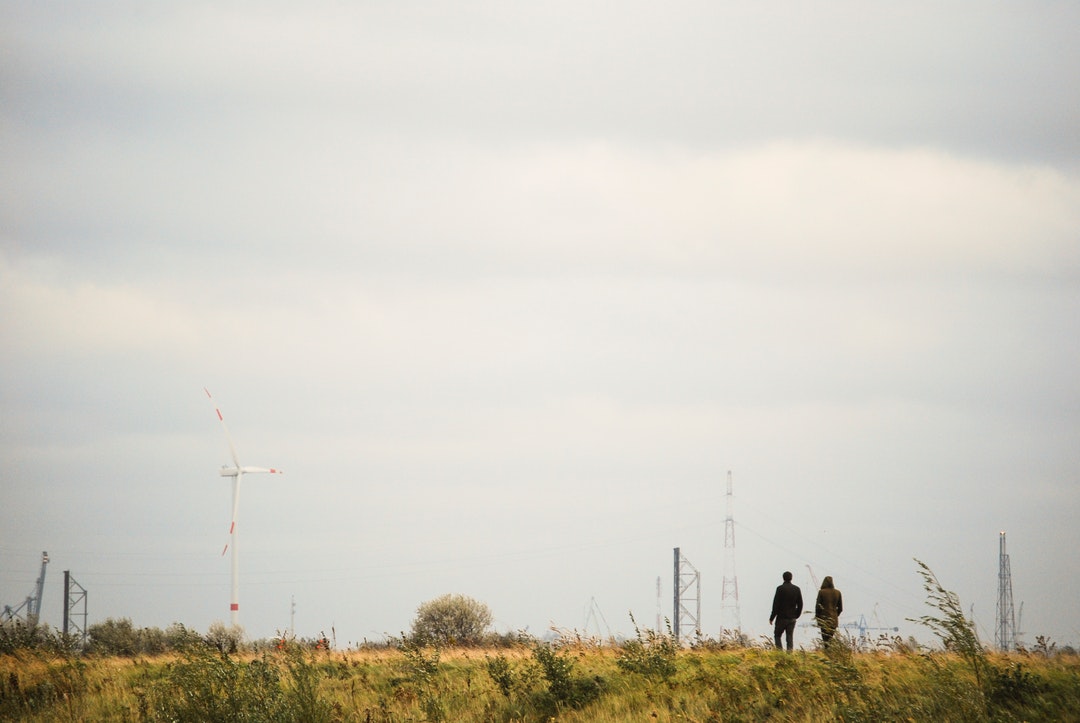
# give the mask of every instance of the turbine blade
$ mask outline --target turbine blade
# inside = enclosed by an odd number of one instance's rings
[[[240,466],[237,454],[230,434],[224,418],[210,392],[204,386],[204,391],[214,407],[225,434],[231,455],[235,467],[239,468]]]
[[[243,467],[240,471],[245,474],[254,473],[283,474],[283,470],[275,468],[253,467]]]
[[[227,542],[222,551],[221,556],[224,557],[227,551],[229,546]]]

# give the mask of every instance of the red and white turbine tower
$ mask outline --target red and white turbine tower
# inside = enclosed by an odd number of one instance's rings
[[[220,469],[219,475],[232,478],[232,512],[229,533],[231,537],[222,552],[222,557],[231,546],[231,590],[230,613],[232,626],[239,626],[239,567],[238,544],[238,512],[240,485],[244,474],[258,473],[281,474],[281,469],[246,466],[241,465],[223,416],[209,391],[204,388],[207,396],[215,407],[215,411],[224,431],[233,463],[232,467],[224,466]]]

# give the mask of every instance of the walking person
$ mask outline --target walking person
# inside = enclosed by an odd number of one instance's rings
[[[769,623],[775,623],[774,632],[774,637],[776,648],[781,649],[781,638],[786,634],[786,649],[790,652],[793,648],[793,634],[798,619],[802,613],[803,601],[800,588],[792,583],[792,575],[791,571],[784,571],[783,576],[783,583],[777,587],[774,596]]]
[[[843,610],[842,593],[835,588],[832,576],[826,576],[822,582],[821,587],[817,594],[815,609],[815,617],[820,630],[824,647],[828,647],[839,625],[838,619]]]

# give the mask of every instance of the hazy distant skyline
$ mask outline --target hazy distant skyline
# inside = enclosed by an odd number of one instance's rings
[[[243,464],[282,467],[282,478],[245,478],[241,499],[241,623],[255,639],[288,627],[294,597],[298,634],[336,631],[339,645],[406,631],[420,602],[458,592],[488,603],[501,630],[583,627],[593,599],[615,633],[655,621],[658,575],[663,615],[670,617],[673,547],[701,570],[704,633],[720,630],[725,474],[733,470],[741,626],[753,636],[768,634],[768,604],[785,568],[810,592],[809,567],[844,591],[845,616],[931,639],[906,620],[926,612],[913,557],[925,561],[974,613],[983,639],[993,641],[999,531],[1006,530],[1023,637],[1080,644],[1073,603],[1080,591],[1069,553],[1080,544],[1080,332],[1080,9],[1072,4],[785,4],[744,8],[710,5],[462,3],[436,9],[376,3],[288,6],[106,3],[64,6],[0,2],[0,426],[0,605],[18,605],[32,590],[42,549],[51,555],[42,617],[60,625],[63,569],[88,589],[90,623],[127,616],[138,626],[227,622],[229,483],[216,472],[230,457],[204,386],[223,409]]]

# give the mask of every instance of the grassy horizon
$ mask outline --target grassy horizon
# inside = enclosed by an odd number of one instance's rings
[[[295,645],[260,653],[226,654],[206,645],[155,657],[66,657],[26,651],[0,656],[0,719],[26,721],[288,721],[547,721],[808,721],[1039,720],[1080,721],[1080,657],[1071,654],[985,653],[983,682],[962,654],[911,648],[858,652],[847,646],[789,653],[758,647],[674,647],[662,637],[643,637],[617,646],[569,637],[553,643],[525,639],[507,647],[440,648],[405,645],[344,651],[317,651]]]

